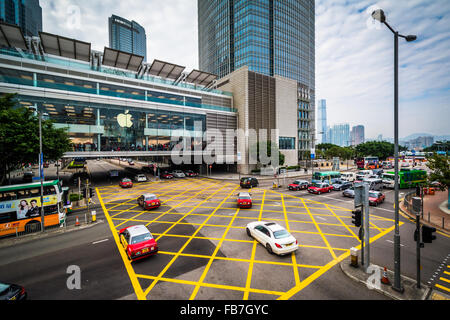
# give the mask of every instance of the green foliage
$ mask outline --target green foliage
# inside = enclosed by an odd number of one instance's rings
[[[258,163],[262,162],[261,161],[260,150],[260,146],[266,144],[267,149],[266,153],[267,157],[271,158],[272,152],[272,144],[270,140],[262,142],[259,142],[251,147],[250,152],[256,154]],[[284,165],[285,161],[285,156],[279,150],[278,145],[275,144],[274,147],[275,152],[277,152],[279,156],[279,166],[280,166]]]
[[[355,154],[355,149],[352,147],[342,147],[332,144],[327,143],[325,144],[320,144],[316,146],[316,153],[318,157],[321,157],[326,159],[330,159],[334,157],[338,157],[342,159],[346,160],[354,158]]]
[[[370,141],[356,146],[356,156],[361,157],[374,156],[379,158],[380,160],[384,160],[389,157],[394,155],[394,144],[384,141]],[[401,151],[400,147],[398,151]]]
[[[435,153],[426,159],[428,160],[427,166],[431,171],[428,177],[428,180],[430,183],[436,181],[440,183],[440,187],[441,191],[443,191],[450,188],[450,158],[445,155],[439,155]]]
[[[0,97],[0,156],[2,160],[0,167],[0,185],[4,182],[8,173],[16,169],[20,169],[24,163],[37,163],[39,158],[39,121],[37,116],[33,112],[26,108],[16,106],[15,95],[11,94],[7,94]],[[59,160],[63,154],[71,149],[71,142],[65,129],[55,129],[51,121],[43,120],[42,123],[43,151],[45,160]]]
[[[73,202],[78,201],[83,199],[83,196],[78,194],[70,194],[69,197],[70,202]]]
[[[450,141],[437,141],[431,146],[423,149],[424,152],[433,152],[442,151],[446,151],[450,150]]]

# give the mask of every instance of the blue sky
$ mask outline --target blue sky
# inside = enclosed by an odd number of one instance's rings
[[[354,0],[316,0],[316,99],[327,99],[328,124],[347,122],[351,125],[363,124],[366,128],[366,137],[374,138],[381,134],[385,137],[393,137],[393,77],[393,35],[387,28],[373,21],[369,13],[376,8],[383,8],[392,27],[403,34],[415,34],[419,39],[411,44],[400,40],[400,138],[419,131],[442,136],[450,133],[450,27],[450,0],[386,0],[382,1]],[[101,50],[108,45],[108,17],[114,14],[136,21],[147,30],[148,61],[159,59],[186,66],[188,70],[198,68],[197,15],[197,0],[136,0],[130,1],[108,0],[42,0],[44,31],[91,42],[94,49]]]

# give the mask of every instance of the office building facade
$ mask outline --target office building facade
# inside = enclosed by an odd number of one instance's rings
[[[141,25],[134,21],[130,21],[121,17],[113,15],[109,19],[109,44],[110,48],[130,53],[137,55],[143,56],[145,62],[147,59],[147,38],[145,30]]]
[[[40,7],[39,0],[0,0],[0,21],[19,26],[25,36],[38,36],[40,31],[42,31],[42,8]]]
[[[318,130],[317,134],[319,143],[327,143],[327,117],[326,104],[326,100],[322,99],[318,101],[318,106],[317,110],[318,110],[317,122]]]
[[[90,44],[67,38],[60,42],[56,41],[59,36],[42,33],[40,39],[44,53],[33,52],[33,48],[27,48],[27,41],[20,44],[22,50],[6,46],[9,41],[0,41],[0,93],[15,93],[18,106],[33,108],[45,114],[57,128],[66,128],[73,145],[73,150],[65,154],[64,158],[130,157],[155,156],[169,159],[177,143],[172,140],[172,136],[180,135],[188,141],[203,141],[206,130],[218,130],[223,132],[228,129],[236,130],[237,118],[231,93],[215,89],[205,90],[205,86],[192,79],[201,71],[184,72],[184,67],[156,60],[152,64],[142,63],[142,57],[120,52],[106,48],[104,52],[90,51]],[[236,153],[234,148],[229,151],[217,150],[218,155],[235,159]],[[0,23],[0,30],[5,26]],[[8,28],[9,34],[14,34]],[[76,47],[76,56],[73,51]]]
[[[331,130],[331,144],[334,144],[342,147],[349,146],[351,142],[350,135],[350,128],[349,124],[337,124],[333,126],[332,126],[330,132]]]
[[[243,0],[198,0],[199,65],[202,70],[216,74],[221,78],[247,65],[249,71],[272,77],[278,76],[288,79],[297,81],[297,103],[296,107],[298,124],[296,140],[299,158],[306,158],[315,142],[315,5],[313,0],[263,0],[259,1]]]
[[[351,131],[351,144],[352,146],[356,146],[360,144],[365,143],[365,129],[363,125],[357,125],[359,126],[354,126]]]

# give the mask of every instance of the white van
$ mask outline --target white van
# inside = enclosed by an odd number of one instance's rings
[[[347,181],[351,182],[355,181],[356,177],[356,174],[353,172],[341,172],[341,179]]]
[[[382,179],[365,179],[362,181],[367,182],[370,184],[369,190],[380,191],[383,189],[383,183]]]
[[[356,176],[356,180],[361,181],[374,173],[373,172],[372,170],[361,170],[357,172]]]

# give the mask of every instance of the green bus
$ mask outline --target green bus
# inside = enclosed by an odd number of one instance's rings
[[[417,185],[424,184],[427,180],[427,172],[424,170],[419,170],[401,169],[399,172],[399,188],[403,188],[401,189],[416,187]],[[391,171],[383,174],[382,176],[383,184],[385,188],[394,189],[395,185],[395,172]]]
[[[328,172],[314,172],[312,179],[312,183],[314,183],[327,182],[331,184],[335,182],[337,180],[341,178],[341,173],[339,172],[330,171]]]

